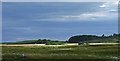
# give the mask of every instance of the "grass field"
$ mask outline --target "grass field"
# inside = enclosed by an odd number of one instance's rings
[[[118,56],[118,45],[96,45],[98,46],[94,45],[89,46],[87,45],[88,46],[84,45],[78,45],[74,46],[17,46],[19,47],[15,46],[3,46],[2,49],[2,58],[5,59],[119,59]],[[21,56],[22,55],[24,56]]]

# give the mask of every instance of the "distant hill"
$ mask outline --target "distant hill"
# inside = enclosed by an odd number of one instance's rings
[[[69,37],[71,38],[67,41],[71,43],[85,42],[94,42],[98,43],[102,42],[106,43],[113,42],[119,42],[119,38],[120,34],[115,34],[108,36],[104,36],[104,33],[102,36],[90,35],[80,35]]]
[[[105,42],[103,43],[112,43],[110,42],[114,43],[115,41],[115,43],[120,41],[119,39],[120,35],[120,34],[115,34],[108,36],[104,36],[104,33],[102,36],[90,35],[78,35],[70,37],[71,38],[67,41],[55,41],[47,39],[43,39],[33,40],[29,40],[16,42],[2,43],[3,44],[37,44],[50,43],[60,43],[58,42],[63,43],[67,43],[65,42],[72,43],[85,42],[99,43],[103,42],[101,43]]]
[[[16,42],[2,43],[5,44],[38,44],[51,43],[56,42],[60,42],[64,43],[64,41],[55,41],[47,39],[40,39],[36,40],[29,40]]]

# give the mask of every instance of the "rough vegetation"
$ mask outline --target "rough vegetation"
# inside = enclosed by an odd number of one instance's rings
[[[90,46],[86,45],[88,46],[82,45],[77,45],[75,46],[61,46],[57,47],[59,46],[54,47],[50,46],[33,46],[23,47],[25,46],[21,47],[9,47],[9,46],[7,47],[3,47],[3,49],[2,53],[3,59],[116,59],[120,58],[118,56],[118,45],[105,45],[97,46],[93,45],[95,46]]]

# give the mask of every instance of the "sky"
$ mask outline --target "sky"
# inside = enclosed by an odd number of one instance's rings
[[[2,5],[2,14],[3,12],[2,19],[2,41],[5,42],[11,42],[27,40],[47,39],[55,40],[64,41],[68,40],[71,36],[80,35],[100,35],[104,34],[106,35],[110,35],[114,33],[118,33],[118,10],[117,4],[119,2],[3,2]]]
[[[0,14],[0,44],[2,41],[2,14]],[[0,0],[0,13],[2,13],[2,2]]]

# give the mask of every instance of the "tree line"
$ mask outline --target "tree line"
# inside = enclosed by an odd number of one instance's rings
[[[119,42],[119,40],[120,34],[115,34],[107,36],[106,36],[103,34],[102,36],[90,35],[81,35],[73,36],[67,41],[71,43],[85,42],[115,42],[113,41],[118,42]]]

